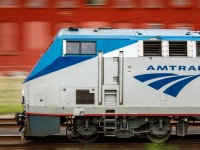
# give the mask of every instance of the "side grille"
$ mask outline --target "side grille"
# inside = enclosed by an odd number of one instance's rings
[[[187,41],[169,41],[169,56],[187,56]]]
[[[161,41],[145,41],[144,40],[143,45],[144,56],[161,56],[162,54],[162,50],[160,49],[162,49],[161,45]]]

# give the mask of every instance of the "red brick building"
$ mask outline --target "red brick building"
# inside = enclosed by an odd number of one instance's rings
[[[0,0],[0,72],[13,71],[29,71],[42,53],[42,52],[46,50],[56,32],[63,27],[75,26],[78,27],[102,27],[125,28],[188,28],[194,30],[200,30],[200,0]]]

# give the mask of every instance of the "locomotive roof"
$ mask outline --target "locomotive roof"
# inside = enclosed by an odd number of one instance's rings
[[[186,29],[121,29],[103,28],[65,28],[63,29],[61,29],[58,35],[58,36],[73,35],[91,35],[89,36],[96,35],[104,35],[117,36],[115,35],[126,36],[138,37],[147,36],[176,36],[187,37],[196,36],[200,37],[200,31],[193,31]]]

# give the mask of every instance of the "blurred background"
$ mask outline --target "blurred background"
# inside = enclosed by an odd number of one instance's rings
[[[169,28],[167,29],[184,28],[194,30],[200,30],[200,0],[0,0],[0,109],[0,114],[6,113],[15,112],[21,109],[20,101],[20,85],[24,78],[34,65],[40,56],[47,48],[54,36],[60,28],[66,28],[72,26],[86,28],[108,27],[119,28],[160,28]]]
[[[186,28],[194,30],[200,30],[200,0],[0,0],[0,71],[1,75],[11,76],[15,74],[17,75],[29,72],[43,51],[45,51],[53,38],[60,28],[72,26],[77,27],[91,28],[102,27],[125,28]]]

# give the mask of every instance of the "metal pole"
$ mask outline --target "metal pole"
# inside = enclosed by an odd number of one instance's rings
[[[123,57],[123,51],[120,51],[119,54],[119,105],[123,105],[123,59],[124,55]]]
[[[102,87],[103,79],[102,81],[103,75],[103,55],[102,51],[99,51],[98,56],[98,104],[101,105],[102,105]]]

